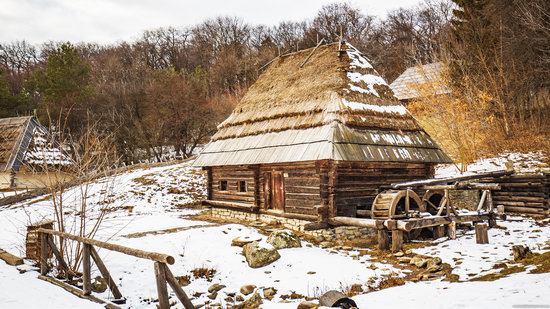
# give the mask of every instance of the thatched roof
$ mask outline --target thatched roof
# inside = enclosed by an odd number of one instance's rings
[[[45,165],[56,166],[73,164],[70,158],[65,152],[61,150],[58,144],[52,140],[47,128],[41,125],[36,118],[28,116],[22,117],[6,118],[0,119],[0,171],[18,171],[22,164],[37,165]]]
[[[432,163],[449,162],[449,159],[422,129],[402,104],[396,100],[387,84],[370,64],[366,57],[349,44],[343,43],[340,48],[338,42],[282,56],[274,60],[256,82],[252,85],[229,117],[218,126],[218,131],[196,160],[195,166],[238,165],[305,161],[329,159],[347,161],[359,161],[426,162]],[[310,54],[309,60],[301,66]]]
[[[390,84],[390,88],[393,90],[395,97],[401,100],[407,100],[414,99],[420,96],[417,89],[423,85],[430,84],[436,94],[448,94],[451,90],[442,83],[441,79],[445,65],[440,62],[439,62],[411,67],[405,70],[395,81]]]

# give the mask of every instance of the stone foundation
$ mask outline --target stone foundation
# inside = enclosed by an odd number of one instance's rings
[[[309,231],[304,231],[304,226],[309,223],[312,223],[310,221],[287,218],[266,214],[253,213],[236,210],[218,208],[212,207],[209,211],[211,216],[224,219],[243,221],[251,222],[258,221],[268,224],[281,225],[288,229],[314,237],[320,242],[327,241],[346,240],[350,240],[367,237],[374,237],[376,233],[375,229],[346,226]]]

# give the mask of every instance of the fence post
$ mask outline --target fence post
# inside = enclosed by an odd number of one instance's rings
[[[47,237],[49,236],[45,233],[39,233],[40,245],[40,271],[41,275],[46,275],[48,271],[48,267],[47,263],[48,257],[48,242]]]
[[[156,261],[154,264],[154,268],[155,272],[157,287],[159,303],[159,309],[169,309],[170,305],[169,304],[169,300],[167,287],[166,274],[166,264]]]
[[[83,291],[84,295],[90,295],[91,293],[91,267],[90,258],[91,252],[90,248],[91,246],[87,244],[84,244],[83,249],[83,255],[82,259],[83,267],[83,273],[82,277],[83,281]]]

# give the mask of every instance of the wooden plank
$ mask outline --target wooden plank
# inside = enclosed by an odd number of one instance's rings
[[[170,267],[165,266],[165,275],[167,283],[169,284],[184,307],[186,309],[193,309],[195,308],[189,298],[183,290],[180,285],[177,281],[169,268]]]
[[[4,250],[0,249],[0,259],[7,263],[8,265],[15,266],[21,265],[24,263],[23,259],[12,254]]]
[[[96,265],[103,277],[106,281],[108,286],[116,299],[119,300],[123,299],[122,293],[121,293],[116,284],[102,260],[97,252],[93,246],[89,246],[90,254]]]
[[[159,302],[158,307],[160,309],[169,309],[170,307],[168,292],[167,288],[166,273],[166,269],[165,271],[166,266],[164,263],[156,262],[154,264],[154,269],[156,280],[157,289]]]
[[[74,295],[78,297],[92,301],[99,304],[104,305],[105,308],[110,309],[122,309],[113,303],[99,298],[93,295],[84,295],[82,291],[75,287],[69,284],[54,278],[43,275],[38,275],[38,279],[42,280],[60,287]]]
[[[452,221],[447,226],[447,234],[449,239],[456,239],[456,222]]]

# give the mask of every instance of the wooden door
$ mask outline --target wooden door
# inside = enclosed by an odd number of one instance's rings
[[[272,181],[271,186],[271,201],[272,209],[280,211],[284,211],[285,203],[284,180],[282,171],[273,171],[271,177]]]

